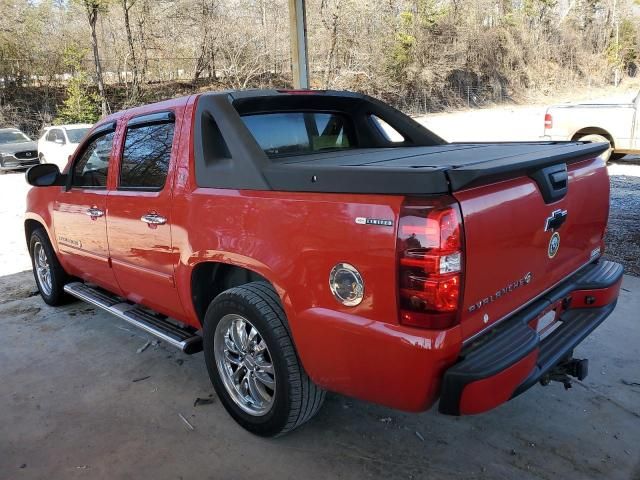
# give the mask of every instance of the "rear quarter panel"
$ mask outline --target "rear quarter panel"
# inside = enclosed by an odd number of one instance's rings
[[[397,316],[395,279],[395,228],[386,226],[359,225],[355,223],[356,216],[395,220],[402,198],[381,196],[293,193],[196,188],[192,192],[174,196],[172,233],[174,244],[180,251],[180,260],[177,269],[178,285],[189,286],[191,270],[200,262],[215,261],[243,266],[260,274],[272,282],[281,293],[294,330],[296,313],[309,308],[324,307],[377,321],[394,322]],[[337,302],[329,291],[329,274],[334,265],[341,262],[350,263],[360,271],[365,281],[365,298],[357,307],[345,307]]]

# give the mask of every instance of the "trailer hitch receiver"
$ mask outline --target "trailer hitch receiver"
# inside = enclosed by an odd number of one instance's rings
[[[561,362],[549,372],[541,378],[540,383],[544,386],[548,385],[551,381],[556,381],[562,383],[567,390],[572,386],[570,377],[574,377],[581,381],[588,375],[588,359],[581,359],[569,358],[569,359]]]

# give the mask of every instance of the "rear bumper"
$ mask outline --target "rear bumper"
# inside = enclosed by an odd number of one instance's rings
[[[439,409],[441,413],[453,415],[478,414],[494,408],[525,391],[537,382],[559,363],[571,355],[575,347],[609,316],[616,304],[623,273],[622,266],[609,260],[590,265],[499,326],[481,337],[462,352],[457,363],[446,371],[443,378]],[[560,326],[544,339],[530,326],[541,314],[561,302]]]

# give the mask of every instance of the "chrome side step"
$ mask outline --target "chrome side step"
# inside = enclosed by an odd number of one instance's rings
[[[64,290],[71,295],[96,306],[143,330],[178,348],[189,355],[202,350],[202,337],[192,329],[182,327],[158,315],[155,315],[135,304],[130,303],[108,293],[80,282],[75,282],[65,285]]]

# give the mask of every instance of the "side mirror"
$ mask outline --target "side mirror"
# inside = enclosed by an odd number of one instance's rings
[[[26,182],[35,187],[56,186],[61,186],[66,184],[66,175],[62,175],[59,170],[59,167],[55,164],[45,163],[43,164],[35,165],[28,169],[26,173]]]
[[[62,138],[55,138],[54,143],[61,145],[63,145],[65,144],[65,140]]]

